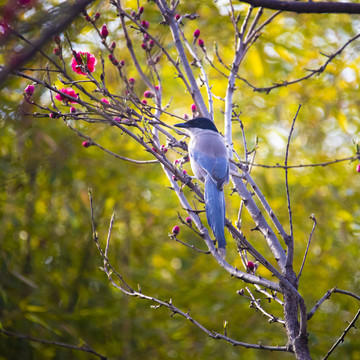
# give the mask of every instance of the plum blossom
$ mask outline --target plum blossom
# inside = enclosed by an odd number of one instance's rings
[[[75,98],[77,98],[77,95],[74,90],[70,87],[68,88],[63,88],[62,87],[61,92]],[[71,103],[77,103],[74,101],[70,100],[66,97],[59,94],[58,94],[54,97],[58,100],[61,101],[65,101]]]
[[[82,70],[82,67],[79,65],[84,65],[83,60],[84,59],[86,59],[86,65],[88,69],[91,73],[94,72],[96,64],[97,64],[97,60],[94,55],[93,55],[88,52],[82,52],[80,51],[76,53],[76,54],[72,59],[71,65],[73,71],[79,74],[86,75]]]

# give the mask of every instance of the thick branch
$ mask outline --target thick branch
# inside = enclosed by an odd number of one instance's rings
[[[356,14],[360,14],[360,3],[336,2],[307,2],[291,1],[269,0],[243,0],[241,1],[249,4],[254,7],[263,7],[269,9],[277,10],[300,13],[337,13]]]

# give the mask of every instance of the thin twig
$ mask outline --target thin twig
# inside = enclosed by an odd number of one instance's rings
[[[345,337],[352,327],[354,327],[356,330],[355,323],[360,315],[360,309],[359,309],[355,316],[343,332],[342,334],[327,353],[323,359],[324,360],[328,359],[331,354],[336,348],[339,344],[343,343]]]
[[[309,248],[317,223],[316,219],[314,214],[313,213],[310,217],[310,219],[312,219],[314,223],[313,224],[312,230],[310,234],[306,249],[301,266],[297,277],[298,281],[299,281],[301,275],[304,267],[308,252]]]
[[[293,228],[293,224],[291,204],[289,188],[288,177],[288,170],[287,166],[288,162],[289,150],[291,138],[294,128],[297,117],[301,108],[301,104],[300,104],[294,117],[292,123],[290,131],[287,142],[285,158],[285,181],[287,200],[288,209],[289,217],[290,231],[290,235],[287,240],[285,240],[288,250],[287,252],[286,265],[288,269],[292,269],[293,259],[294,243]]]
[[[325,301],[329,299],[333,293],[337,293],[349,296],[354,298],[359,301],[360,301],[360,296],[349,291],[345,290],[338,289],[335,287],[326,292],[324,296],[318,301],[316,303],[312,310],[307,314],[307,320],[310,320],[315,313]]]
[[[11,332],[3,329],[0,329],[0,333],[1,333],[7,336],[26,340],[40,343],[45,344],[58,346],[74,350],[79,351],[90,353],[95,356],[96,356],[102,360],[107,360],[108,358],[100,354],[88,346],[86,345],[81,346],[77,346],[70,344],[62,342],[47,340],[34,337],[33,337],[29,335]]]

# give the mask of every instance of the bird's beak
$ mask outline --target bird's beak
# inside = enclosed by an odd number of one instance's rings
[[[175,124],[174,126],[176,127],[183,128],[187,128],[189,127],[189,123],[188,122],[184,122],[184,123]]]

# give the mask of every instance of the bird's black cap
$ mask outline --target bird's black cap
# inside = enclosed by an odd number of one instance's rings
[[[173,125],[176,127],[185,128],[197,128],[207,130],[211,130],[217,132],[219,132],[218,131],[214,123],[210,120],[206,118],[200,117],[194,119],[186,121],[186,122]]]

